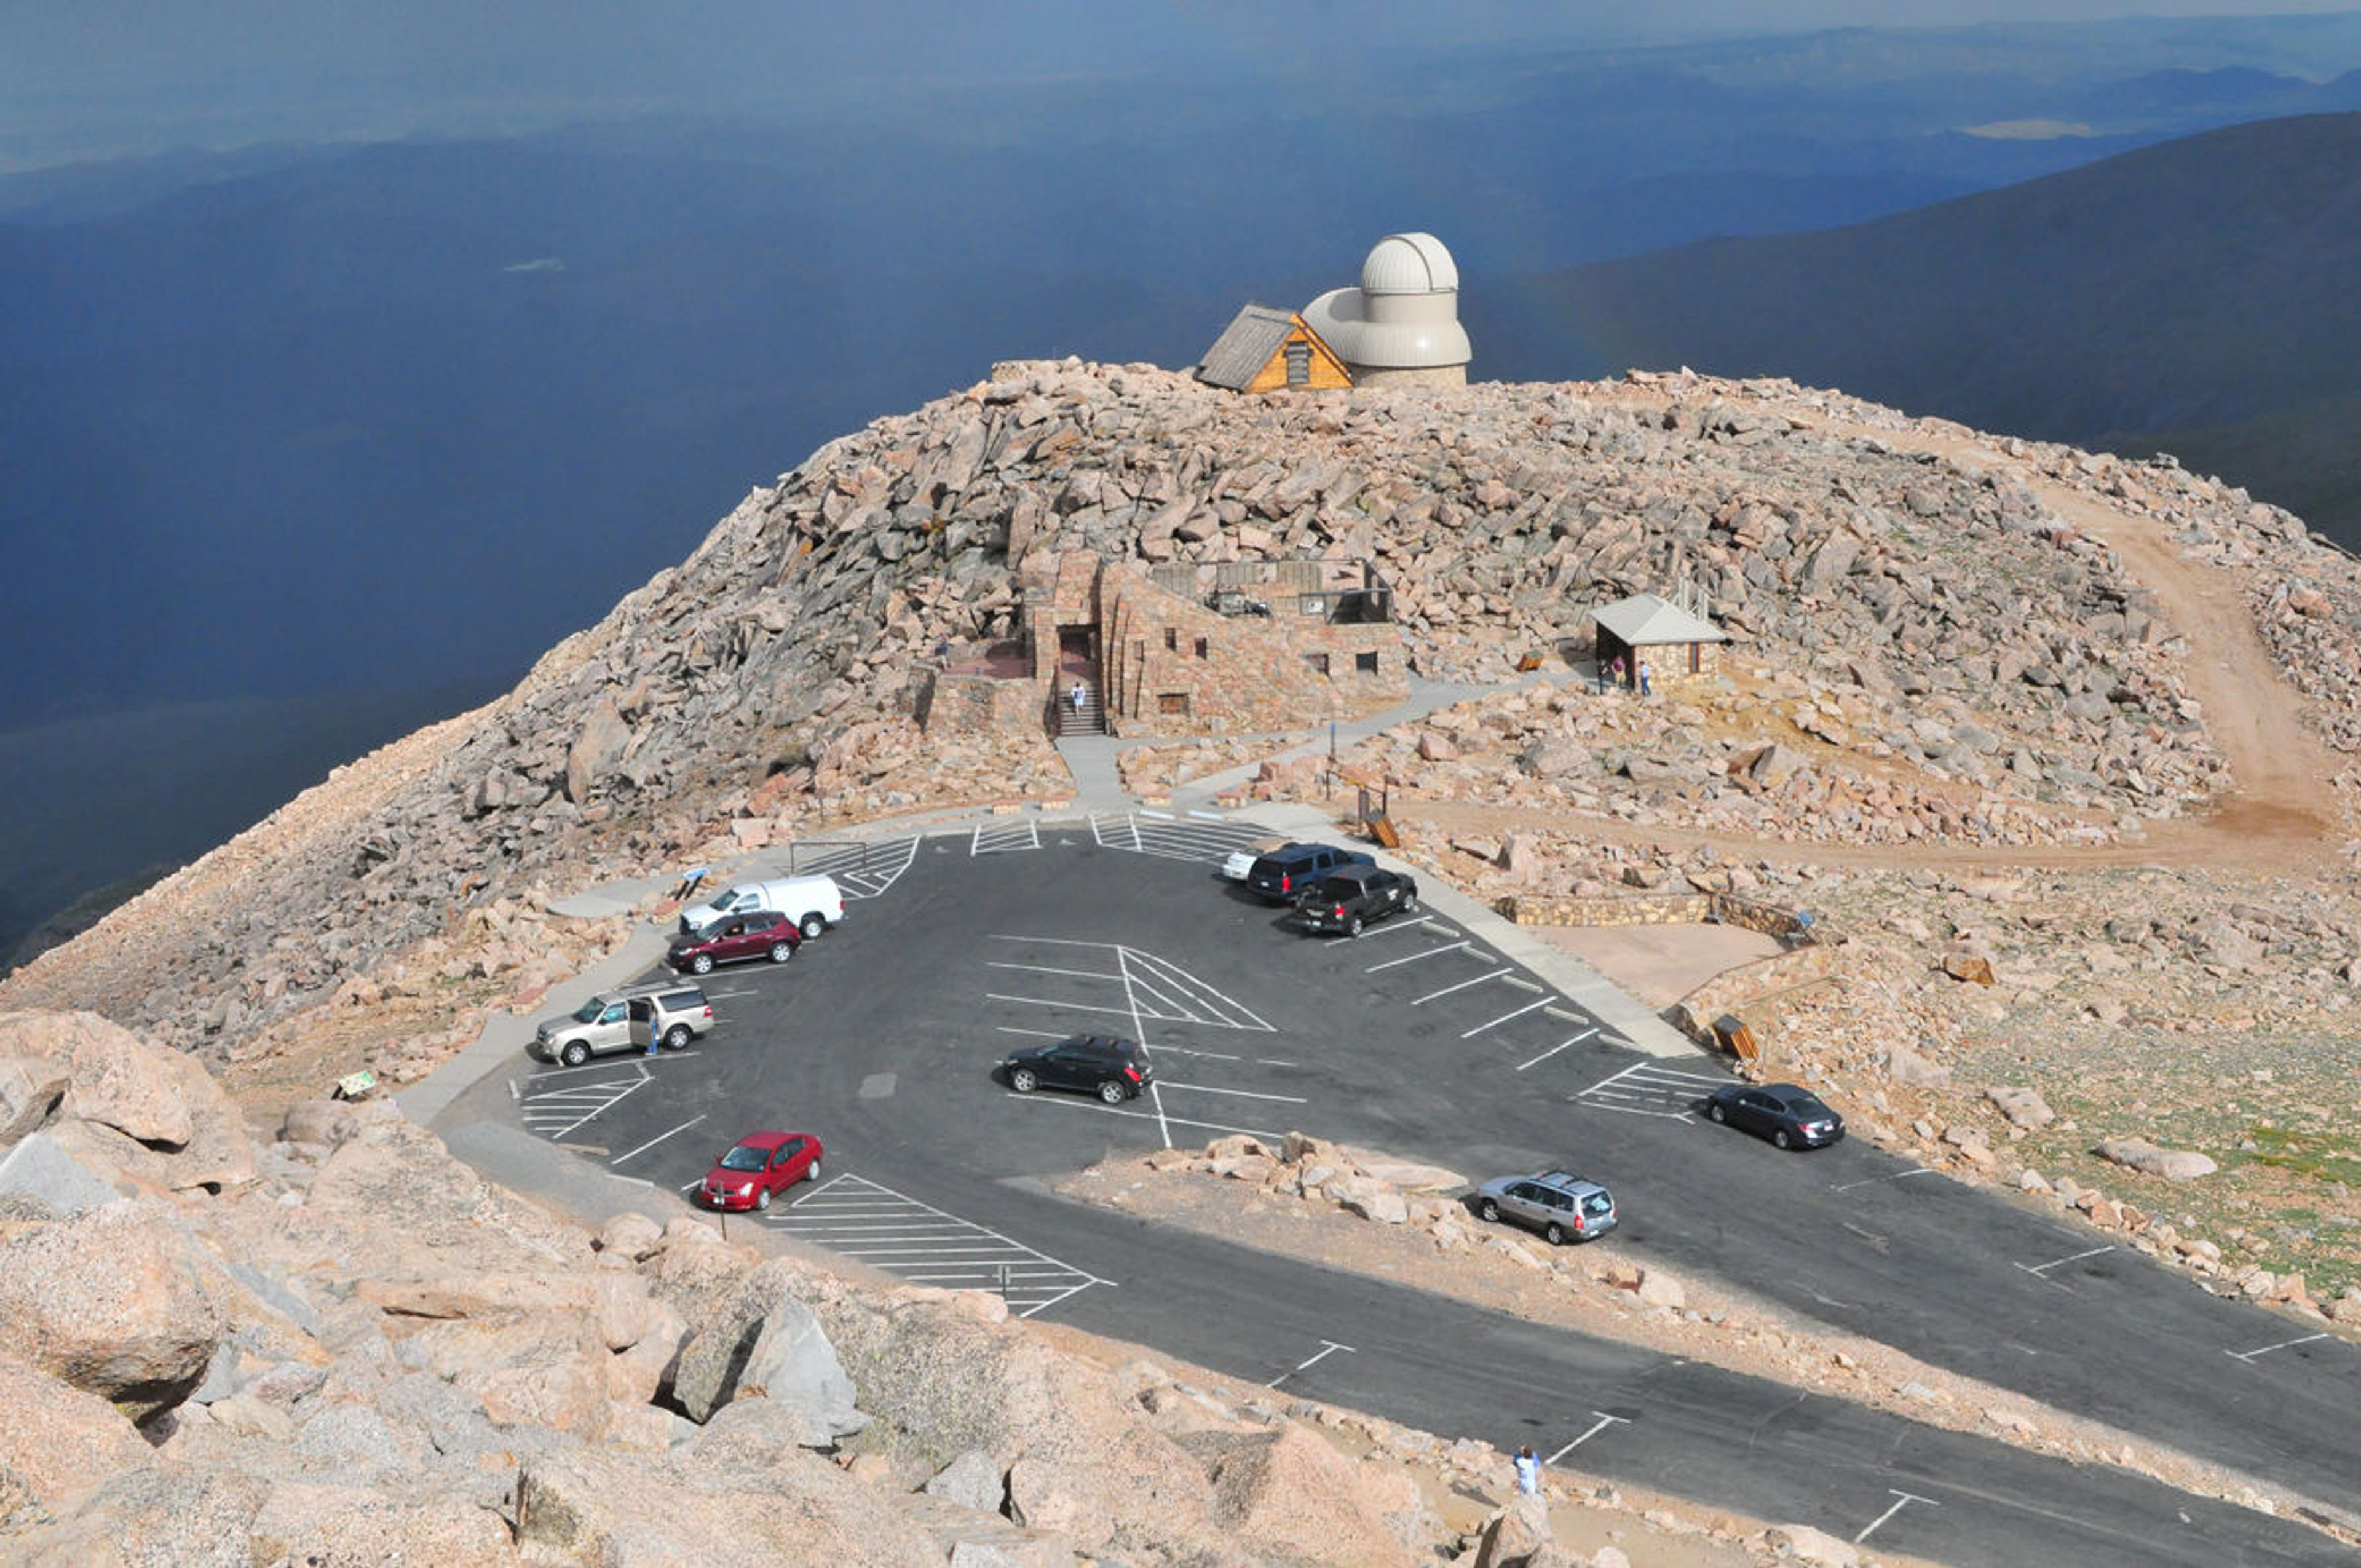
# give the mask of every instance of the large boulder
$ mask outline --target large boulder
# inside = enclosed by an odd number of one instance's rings
[[[1009,1497],[1027,1523],[1071,1534],[1087,1550],[1120,1536],[1212,1544],[1218,1537],[1210,1525],[1211,1483],[1180,1446],[1148,1424],[1148,1413],[1095,1369],[1070,1359],[1021,1326],[984,1321],[950,1294],[859,1295],[818,1288],[807,1292],[861,1392],[862,1408],[878,1421],[863,1442],[938,1467],[971,1448],[1006,1457]]]
[[[71,1082],[69,1076],[51,1061],[11,1056],[0,1058],[0,1147],[6,1147],[58,1117]]]
[[[36,1212],[54,1216],[71,1215],[115,1202],[124,1196],[100,1171],[94,1171],[65,1148],[57,1136],[39,1132],[20,1140],[0,1156],[0,1194],[32,1205]]]
[[[90,1488],[120,1473],[153,1468],[159,1463],[154,1449],[108,1400],[72,1387],[11,1356],[0,1355],[0,1519],[56,1511]]]
[[[2173,1181],[2186,1181],[2214,1173],[2219,1168],[2216,1162],[2202,1153],[2165,1149],[2144,1139],[2103,1140],[2092,1152],[2119,1166]]]
[[[1185,1443],[1204,1463],[1215,1497],[1215,1519],[1250,1550],[1272,1561],[1338,1564],[1340,1568],[1411,1563],[1426,1559],[1421,1547],[1432,1531],[1415,1481],[1400,1467],[1355,1461],[1309,1428],[1288,1423],[1272,1431],[1240,1434],[1205,1433]]]
[[[1538,1495],[1520,1495],[1485,1523],[1476,1558],[1476,1568],[1527,1568],[1535,1555],[1554,1542],[1547,1506]]]
[[[612,1357],[587,1312],[577,1310],[526,1312],[495,1320],[459,1319],[427,1324],[401,1342],[404,1360],[444,1379],[479,1400],[489,1420],[502,1426],[533,1426],[566,1432],[591,1442],[604,1434],[609,1413],[607,1362]]]
[[[1991,1086],[1985,1091],[1986,1096],[2014,1125],[2030,1130],[2038,1128],[2055,1120],[2055,1113],[2037,1091],[2029,1088],[2015,1086]]]
[[[240,1296],[209,1255],[167,1217],[138,1203],[96,1209],[68,1219],[24,1223],[0,1230],[0,1349],[104,1399],[137,1421],[180,1403],[203,1379],[225,1329],[225,1307]]]
[[[855,1389],[813,1311],[793,1294],[798,1270],[782,1263],[758,1266],[735,1289],[703,1314],[690,1316],[690,1331],[675,1359],[664,1392],[682,1412],[701,1422],[736,1398],[770,1398],[803,1416],[807,1446],[823,1449],[867,1426],[869,1419],[854,1408]]]
[[[84,1497],[70,1515],[9,1540],[9,1560],[34,1568],[138,1568],[166,1563],[176,1568],[250,1568],[258,1560],[249,1543],[251,1525],[271,1486],[265,1479],[219,1469],[152,1465],[123,1470]]]
[[[892,1503],[816,1454],[761,1468],[724,1470],[683,1458],[580,1449],[530,1457],[521,1469],[516,1500],[517,1537],[524,1560],[601,1563],[612,1568],[668,1568],[668,1564],[763,1561],[940,1568],[945,1555],[930,1534],[905,1519]]]
[[[187,1146],[194,1132],[195,1104],[209,1099],[236,1119],[218,1086],[192,1059],[146,1045],[130,1032],[93,1013],[42,1014],[0,1014],[0,1056],[38,1058],[64,1070],[71,1082],[64,1109],[70,1114],[112,1125],[141,1143],[175,1148]]]
[[[250,1521],[251,1562],[295,1563],[432,1563],[437,1568],[508,1568],[518,1561],[508,1526],[498,1511],[463,1497],[395,1497],[357,1485],[291,1480],[274,1485]]]

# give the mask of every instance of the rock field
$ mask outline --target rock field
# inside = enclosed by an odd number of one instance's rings
[[[619,1216],[594,1234],[486,1185],[387,1107],[313,1098],[357,1066],[405,1083],[622,939],[623,921],[567,920],[550,905],[585,888],[940,808],[1069,801],[1074,784],[1044,736],[947,740],[919,721],[935,654],[1013,635],[1022,565],[1083,549],[1151,562],[1339,555],[1378,563],[1420,676],[1489,691],[1358,743],[1349,763],[1389,784],[1409,860],[1477,896],[1712,889],[1810,910],[1846,938],[1833,976],[1747,1006],[1771,1069],[1821,1085],[1872,1135],[1969,1181],[2005,1183],[2228,1290],[2344,1333],[2361,1324],[2361,1062],[2349,1025],[2361,957],[2352,818],[2361,726],[2361,567],[2284,513],[2180,467],[1988,436],[1790,384],[1635,374],[1613,383],[1241,399],[1151,367],[1015,362],[973,387],[836,440],[732,510],[696,552],[546,655],[512,694],[361,759],[0,986],[0,1537],[23,1562],[680,1562],[735,1545],[842,1541],[842,1563],[1301,1562],[1615,1562],[1623,1546],[1545,1541],[1548,1510],[1468,1510],[1468,1495],[1504,1498],[1498,1457],[1044,1334],[946,1295],[875,1289],[724,1242],[695,1220]],[[1630,593],[1697,591],[1734,641],[1718,674],[1642,699],[1587,683],[1587,609]],[[1635,1561],[1852,1561],[1843,1544],[1657,1508],[1625,1519]],[[1239,739],[1137,753],[1126,777],[1143,795],[1258,760]],[[1233,799],[1317,800],[1317,763],[1268,765]],[[1150,1499],[1101,1490],[1084,1459],[1107,1451],[1161,1480]],[[658,1518],[617,1504],[654,1475],[676,1504]],[[1595,1492],[1562,1486],[1558,1504],[1613,1513]]]

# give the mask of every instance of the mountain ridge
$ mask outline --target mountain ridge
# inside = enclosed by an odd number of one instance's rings
[[[660,1530],[676,1552],[708,1529],[789,1541],[764,1498],[791,1485],[824,1517],[899,1541],[918,1518],[1062,1562],[1124,1538],[1155,1562],[1215,1547],[1257,1561],[1333,1561],[1257,1510],[1347,1496],[1368,1531],[1437,1543],[1534,1528],[1511,1509],[1444,1529],[1410,1506],[1398,1460],[1439,1447],[1444,1478],[1475,1486],[1498,1455],[1342,1417],[1378,1457],[1338,1473],[1239,1396],[1163,1373],[1079,1371],[965,1298],[897,1292],[717,1243],[690,1217],[604,1216],[571,1230],[481,1182],[382,1100],[346,1108],[316,1097],[358,1067],[398,1091],[455,1058],[492,1012],[530,1009],[671,908],[660,891],[611,916],[561,916],[567,894],[938,808],[1070,808],[1075,782],[1030,718],[974,732],[930,720],[938,650],[977,651],[1016,633],[1047,567],[1089,552],[1126,566],[1321,557],[1377,563],[1417,671],[1487,688],[1455,709],[1379,733],[1344,761],[1387,788],[1411,862],[1483,900],[1707,889],[1813,909],[1847,936],[1831,981],[1758,1014],[1773,1061],[1832,1088],[1858,1129],[1966,1182],[2013,1181],[2105,1235],[2332,1334],[2361,1319],[2361,1238],[2210,1197],[2213,1219],[2090,1157],[2082,1125],[2176,1134],[2235,1165],[2246,1125],[2204,1134],[2136,1102],[2194,1071],[2235,1080],[2241,1103],[2308,1140],[2335,1088],[2334,1018],[2361,950],[2361,885],[2346,858],[2361,744],[2361,567],[2283,511],[2182,466],[1992,436],[1791,383],[1637,374],[1618,382],[1242,399],[1153,366],[1035,360],[831,441],[718,521],[697,549],[544,654],[512,692],[366,757],[0,983],[13,1049],[71,1067],[43,1132],[103,1185],[142,1192],[136,1219],[32,1216],[21,1245],[89,1250],[125,1237],[210,1279],[215,1246],[316,1278],[335,1307],[302,1315],[252,1281],[169,1304],[184,1333],[164,1376],[168,1485],[280,1501],[223,1507],[240,1542],[303,1540],[286,1466],[359,1422],[448,1453],[528,1450],[493,1482],[435,1463],[404,1493],[375,1468],[308,1517],[375,1519],[385,1539],[464,1538],[489,1563],[556,1541],[588,1553]],[[1739,641],[1716,678],[1645,701],[1585,688],[1588,608],[1686,581]],[[814,1318],[879,1437],[860,1439],[832,1376],[710,1407],[702,1368],[715,1343],[772,1344]],[[2256,699],[2329,753],[2290,798],[2191,669],[2236,637],[2268,672]],[[148,1486],[49,1468],[37,1486],[50,1544],[162,1527]],[[103,1063],[144,1080],[210,1064],[244,1108],[205,1098],[204,1135],[98,1106]],[[1184,1505],[1159,1526],[1097,1488],[1060,1420],[1151,1458]],[[681,1518],[634,1519],[599,1500],[693,1462],[720,1476]],[[2167,1459],[2142,1472],[2294,1518],[2312,1501]],[[2058,1127],[1994,1133],[1985,1086],[2035,1088],[2071,1107]],[[978,1442],[990,1474],[955,1516],[912,1499]],[[1274,762],[1231,794],[1235,806],[1320,799],[1315,772]],[[2057,1437],[2047,1411],[2008,1439],[2074,1459],[2129,1464],[2107,1434]],[[1804,1536],[1725,1523],[1719,1544],[1767,1563]],[[975,1367],[949,1412],[912,1382],[909,1365]],[[70,1387],[113,1387],[75,1363],[27,1376],[27,1391]],[[2235,1202],[2292,1205],[2255,1161]],[[2251,853],[2191,857],[2192,840],[2252,831]],[[123,1435],[120,1414],[76,1405],[76,1431]],[[1182,1442],[1137,1410],[1226,1433]],[[1567,1285],[1615,1302],[1647,1281],[1590,1281]],[[203,1376],[234,1327],[237,1352],[216,1384]]]

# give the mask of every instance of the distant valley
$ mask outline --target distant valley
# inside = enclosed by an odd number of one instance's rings
[[[2361,16],[1843,32],[1633,49],[1488,50],[1350,64],[1277,95],[1252,72],[1148,96],[1122,77],[943,86],[869,103],[817,91],[753,118],[652,117],[478,137],[192,150],[0,178],[0,503],[23,596],[0,622],[0,948],[82,894],[202,850],[348,756],[468,699],[342,693],[489,693],[685,553],[738,499],[840,434],[1030,356],[1188,364],[1244,301],[1294,303],[1345,281],[1378,235],[1415,226],[1444,235],[1462,264],[1479,378],[1562,380],[1642,363],[1791,375],[1997,428],[2178,453],[2333,527],[2354,513],[2349,273],[2349,118],[2275,122],[2179,144],[2168,139],[2246,119],[2356,106]],[[2274,179],[2241,179],[2246,157],[2277,158]]]

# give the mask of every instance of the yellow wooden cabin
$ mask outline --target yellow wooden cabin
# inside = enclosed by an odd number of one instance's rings
[[[1198,380],[1239,391],[1263,392],[1294,389],[1342,389],[1354,384],[1343,361],[1299,313],[1250,303],[1237,313],[1194,369]]]

